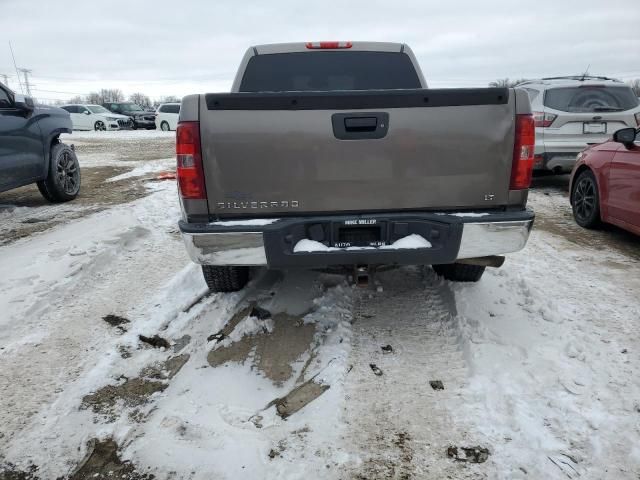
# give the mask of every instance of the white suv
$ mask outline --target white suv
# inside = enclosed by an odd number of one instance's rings
[[[127,116],[113,113],[99,105],[83,104],[62,105],[61,108],[69,112],[72,122],[73,130],[94,130],[99,131],[131,128],[132,124],[131,119]]]
[[[618,80],[605,77],[583,76],[546,78],[522,82],[515,87],[522,88],[528,92],[534,114],[536,129],[535,160],[534,168],[538,170],[549,170],[559,173],[571,171],[576,161],[577,154],[589,145],[603,142],[609,139],[614,132],[622,128],[640,126],[640,103],[629,86]]]
[[[156,112],[156,128],[165,131],[176,130],[177,126],[180,108],[180,103],[166,103],[160,104]]]

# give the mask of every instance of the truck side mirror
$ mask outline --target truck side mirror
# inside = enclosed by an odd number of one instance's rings
[[[26,112],[31,112],[34,110],[35,106],[32,98],[28,96],[20,94],[16,94],[14,98],[14,107],[19,110]]]
[[[635,128],[624,128],[616,131],[613,135],[613,140],[616,142],[621,143],[625,145],[629,145],[634,143],[636,136],[636,132]]]

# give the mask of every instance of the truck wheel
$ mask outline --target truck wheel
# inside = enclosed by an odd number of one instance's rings
[[[472,265],[456,263],[451,264],[431,265],[437,275],[441,276],[448,280],[462,282],[476,282],[480,280],[485,270],[485,266]]]
[[[233,292],[241,290],[247,283],[249,279],[249,267],[241,266],[217,266],[203,265],[202,269],[205,280],[211,292]]]
[[[573,213],[576,223],[582,227],[592,229],[601,226],[598,186],[594,175],[591,170],[585,170],[580,173],[575,182],[571,196],[571,202]]]
[[[42,195],[48,200],[52,202],[64,202],[72,200],[77,197],[80,189],[81,180],[80,167],[75,153],[67,144],[59,143],[53,146],[50,156],[51,158],[47,178],[37,183],[39,189]]]

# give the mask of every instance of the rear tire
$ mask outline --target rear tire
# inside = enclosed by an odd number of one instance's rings
[[[44,198],[51,202],[57,203],[69,201],[75,199],[79,193],[81,180],[80,167],[75,152],[67,145],[62,143],[58,143],[51,148],[49,171],[46,179],[41,181],[37,182],[37,186]]]
[[[211,292],[235,292],[241,290],[248,283],[249,277],[249,267],[241,266],[218,266],[202,265],[202,269],[205,280]]]
[[[447,280],[461,282],[476,282],[480,280],[485,270],[485,266],[472,265],[457,263],[450,264],[432,265],[432,267],[436,274],[443,277]]]
[[[104,132],[107,128],[103,121],[99,120],[97,122],[93,124],[93,129],[97,132]]]
[[[577,176],[571,195],[571,202],[574,219],[579,226],[590,229],[595,229],[601,225],[599,198],[598,188],[596,178],[591,170],[584,170]]]
[[[169,122],[163,121],[161,124],[161,130],[164,131],[170,131],[170,127],[168,123]]]

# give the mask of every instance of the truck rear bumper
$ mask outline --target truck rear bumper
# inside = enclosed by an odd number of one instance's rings
[[[236,265],[267,266],[271,268],[319,268],[334,265],[373,264],[424,265],[452,263],[458,260],[510,253],[521,250],[526,244],[534,219],[532,210],[511,212],[409,213],[284,218],[265,225],[256,225],[255,221],[199,223],[180,222],[179,226],[190,257],[195,263],[209,265]],[[334,246],[348,244],[342,236],[348,234],[357,239],[363,237],[356,234],[361,227],[361,232],[375,230],[379,235],[378,246]],[[412,235],[421,235],[432,247],[406,248],[391,245],[394,241]],[[311,239],[326,246],[316,251],[293,251],[301,239]]]

